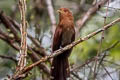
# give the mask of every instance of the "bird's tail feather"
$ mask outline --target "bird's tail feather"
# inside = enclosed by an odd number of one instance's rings
[[[60,55],[58,56],[53,59],[52,65],[51,69],[52,67],[51,72],[51,76],[52,76],[51,80],[66,80],[66,78],[70,76],[70,72],[69,67],[68,57],[65,57],[64,55],[64,57]]]

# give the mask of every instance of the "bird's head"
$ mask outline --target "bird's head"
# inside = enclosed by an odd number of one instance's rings
[[[67,8],[60,8],[60,9],[56,11],[58,12],[60,16],[60,20],[61,18],[64,19],[66,18],[73,19],[72,12]]]

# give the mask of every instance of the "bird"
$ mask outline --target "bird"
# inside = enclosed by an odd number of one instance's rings
[[[61,8],[56,11],[59,13],[59,22],[55,30],[54,36],[53,39],[52,50],[53,52],[61,48],[62,48],[71,43],[75,40],[75,35],[74,22],[74,18],[71,11],[67,8]],[[70,73],[69,64],[68,57],[69,57],[72,50],[72,49],[72,48],[65,51],[59,55],[53,58],[52,64],[51,67],[51,80],[67,80],[68,77],[70,77]]]

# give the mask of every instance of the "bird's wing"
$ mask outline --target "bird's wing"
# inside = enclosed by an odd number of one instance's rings
[[[55,31],[53,40],[52,51],[54,51],[60,48],[61,42],[61,38],[62,40],[61,36],[62,38],[62,27],[61,29],[60,25],[58,25]]]
[[[75,39],[75,29],[73,27],[74,33],[72,37],[72,41],[71,39],[72,43]]]

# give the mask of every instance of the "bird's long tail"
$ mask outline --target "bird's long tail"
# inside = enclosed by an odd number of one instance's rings
[[[68,57],[66,56],[60,55],[56,57],[53,59],[51,70],[51,77],[52,75],[51,80],[66,80],[66,78],[70,76],[70,72],[69,67]]]

